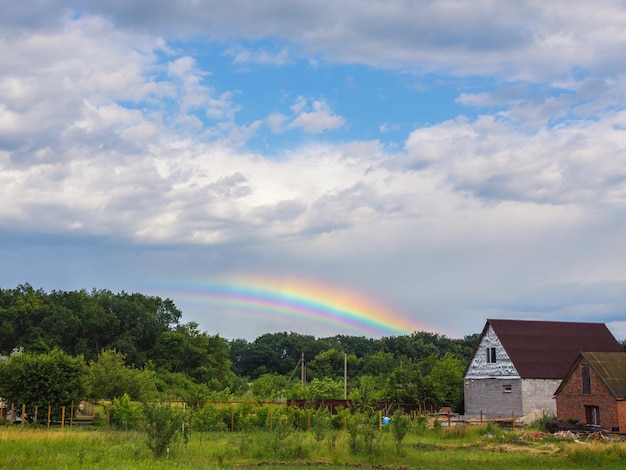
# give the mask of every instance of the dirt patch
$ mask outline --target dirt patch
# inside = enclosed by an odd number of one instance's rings
[[[523,452],[526,454],[539,455],[552,455],[558,453],[560,450],[558,446],[551,444],[546,445],[538,447],[533,447],[526,444],[525,445],[507,443],[499,446],[495,447],[496,452],[506,453]]]

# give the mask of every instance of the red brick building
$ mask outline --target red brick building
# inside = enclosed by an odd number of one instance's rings
[[[626,352],[581,352],[555,394],[558,419],[563,420],[573,419],[581,423],[598,426],[609,431],[626,433]]]

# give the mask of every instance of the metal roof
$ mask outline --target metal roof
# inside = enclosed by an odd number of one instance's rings
[[[489,319],[483,331],[483,336],[490,324],[521,377],[528,378],[563,379],[566,375],[582,351],[607,352],[624,352],[623,348],[603,323],[512,320]]]

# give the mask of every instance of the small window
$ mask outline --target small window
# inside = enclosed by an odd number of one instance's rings
[[[581,369],[582,381],[582,388],[583,394],[591,394],[591,388],[590,371],[589,364],[583,364]]]
[[[503,392],[506,393],[511,393],[512,391],[512,385],[508,384],[503,386]]]
[[[487,355],[487,362],[490,363],[495,363],[496,361],[496,348],[494,347],[489,347],[486,349]]]

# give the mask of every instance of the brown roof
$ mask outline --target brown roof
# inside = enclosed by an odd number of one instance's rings
[[[626,398],[626,353],[594,352],[583,352],[582,356],[586,359],[616,398]]]
[[[482,335],[490,324],[518,372],[522,378],[548,378],[560,379],[564,378],[582,351],[610,352],[623,352],[623,348],[609,331],[605,324],[599,323],[510,320],[492,320],[488,320]]]

